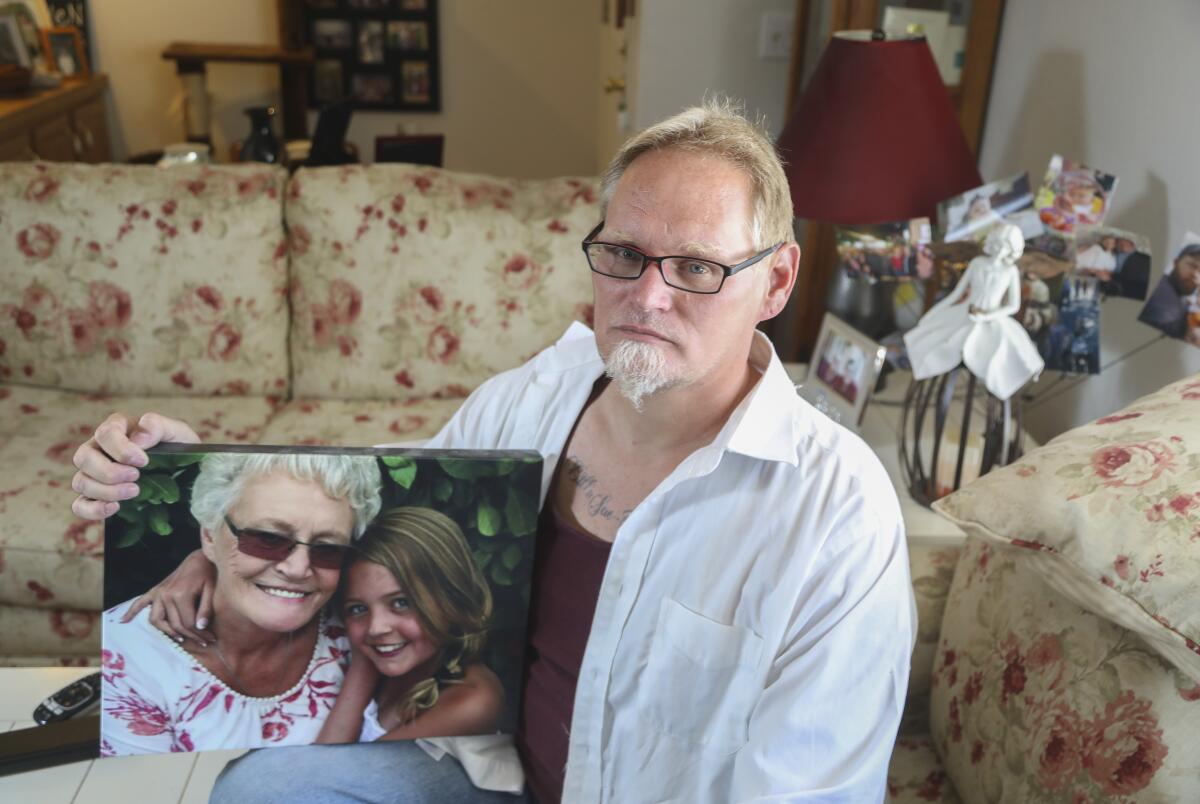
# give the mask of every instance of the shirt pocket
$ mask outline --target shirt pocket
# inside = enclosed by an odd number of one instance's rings
[[[637,707],[659,731],[692,744],[721,753],[732,753],[745,744],[748,738],[749,717],[761,690],[757,670],[763,648],[763,639],[749,629],[717,622],[691,611],[673,599],[663,598],[645,670],[638,686]]]

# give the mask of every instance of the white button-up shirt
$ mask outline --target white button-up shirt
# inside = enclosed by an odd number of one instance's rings
[[[763,374],[711,444],[691,454],[627,517],[614,538],[580,672],[574,707],[563,801],[568,802],[882,801],[890,756],[904,701],[916,623],[901,513],[892,483],[866,444],[800,399],[768,341],[757,333],[750,361]],[[476,389],[429,448],[535,449],[545,457],[542,503],[569,435],[603,369],[593,335],[583,325],[573,325],[559,342],[518,369],[501,374]],[[471,767],[470,748],[437,740]]]

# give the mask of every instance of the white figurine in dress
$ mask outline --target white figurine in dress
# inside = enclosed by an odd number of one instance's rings
[[[1016,263],[1024,248],[1024,239],[1018,226],[1006,223],[999,225],[989,233],[983,247],[984,255],[972,260],[955,288],[943,299],[933,306],[904,338],[914,378],[920,380],[950,371],[963,362],[972,373],[981,379],[992,394],[1006,400],[1043,370],[1044,363],[1024,328],[1012,317],[1020,308],[1020,275]]]

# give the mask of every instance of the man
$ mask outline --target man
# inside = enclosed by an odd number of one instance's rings
[[[527,364],[482,384],[429,447],[536,448],[547,459],[522,713],[517,742],[530,788],[538,802],[790,800],[879,801],[904,699],[915,624],[902,522],[893,487],[865,444],[803,403],[756,325],[781,311],[795,282],[799,257],[786,178],[769,139],[729,107],[710,103],[657,124],[626,143],[603,178],[604,219],[584,242],[595,293],[595,335],[578,325]],[[404,745],[357,746],[333,762],[335,746],[257,752],[231,767],[213,794],[223,799],[304,798],[423,801],[431,789],[451,789],[457,764],[446,761],[411,771]],[[76,513],[93,518],[113,514],[116,500],[131,497],[144,448],[164,438],[195,438],[183,424],[151,414],[137,423],[114,414],[77,453]]]
[[[1183,339],[1189,335],[1188,318],[1190,298],[1200,284],[1200,244],[1193,243],[1182,248],[1176,258],[1170,271],[1163,276],[1140,313],[1138,320],[1160,330],[1173,338]]]

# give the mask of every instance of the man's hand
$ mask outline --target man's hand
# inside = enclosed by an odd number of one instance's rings
[[[216,641],[215,636],[206,629],[212,617],[212,598],[216,580],[215,568],[201,550],[195,550],[165,579],[136,600],[122,617],[122,622],[130,622],[143,608],[150,607],[149,622],[178,643],[189,637],[203,646]]]
[[[80,445],[72,460],[78,471],[72,478],[71,487],[79,496],[72,502],[72,510],[80,519],[101,520],[117,513],[119,501],[135,498],[139,492],[136,482],[139,476],[138,467],[145,466],[148,460],[145,450],[161,442],[199,443],[200,439],[186,423],[154,413],[147,413],[134,423],[126,416],[115,412],[96,428],[92,438]]]

